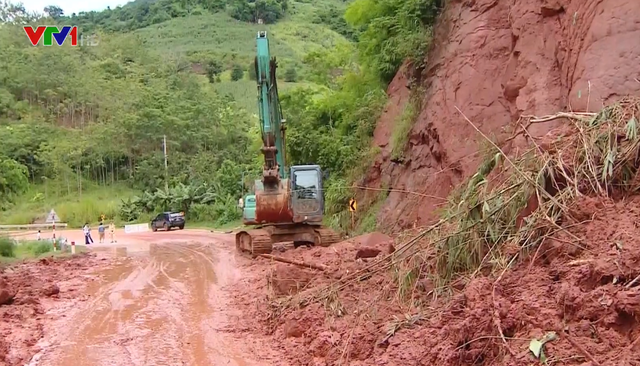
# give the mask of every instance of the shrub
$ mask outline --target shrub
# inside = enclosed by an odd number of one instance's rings
[[[51,243],[47,241],[44,242],[40,241],[32,241],[26,242],[20,244],[22,250],[27,253],[35,257],[37,257],[43,254],[51,252],[53,248]]]
[[[242,79],[244,75],[244,71],[240,65],[237,64],[233,66],[233,67],[231,75],[231,80],[234,81],[238,81]]]
[[[286,82],[296,82],[298,78],[297,72],[295,68],[291,67],[286,70],[284,76]]]
[[[0,238],[0,257],[4,257],[11,258],[15,257],[15,241],[9,238]]]

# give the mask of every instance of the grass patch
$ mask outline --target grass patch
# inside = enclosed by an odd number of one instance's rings
[[[51,242],[47,241],[17,241],[13,239],[5,237],[0,237],[0,262],[8,263],[28,259],[36,259],[45,256],[64,256],[70,254],[69,250],[64,252],[60,251],[53,252],[53,247]],[[82,248],[76,247],[77,253],[84,251]]]
[[[362,216],[358,223],[355,231],[355,235],[359,235],[375,231],[377,228],[377,215],[385,201],[386,195],[380,192],[378,196],[373,203],[362,212]]]
[[[42,241],[25,241],[23,242],[17,242],[16,249],[16,257],[21,258],[36,258],[40,256],[54,251],[51,243]]]
[[[10,263],[27,259],[36,259],[45,256],[49,257],[52,256],[58,257],[71,255],[69,246],[68,244],[65,251],[58,250],[54,252],[52,243],[48,241],[38,241],[34,240],[28,241],[17,241],[11,238],[5,237],[0,237],[0,262],[6,263]],[[76,254],[86,252],[86,246],[76,246]]]
[[[295,68],[302,79],[306,75],[307,67],[303,62],[304,57],[311,51],[331,48],[341,42],[348,42],[345,37],[330,29],[327,25],[309,23],[318,8],[330,4],[343,8],[343,1],[324,0],[317,3],[305,3],[293,2],[291,10],[286,18],[275,24],[261,25],[237,21],[225,13],[197,15],[173,19],[133,31],[145,46],[152,50],[169,56],[184,55],[192,62],[204,65],[207,60],[214,59],[221,61],[225,69],[220,76],[222,82],[213,84],[213,88],[220,93],[232,95],[241,107],[252,114],[257,113],[256,82],[248,79],[247,68],[252,67],[256,51],[256,36],[258,31],[264,30],[268,32],[272,56],[278,59],[278,78],[283,79],[285,70],[291,67]],[[234,64],[240,64],[245,70],[244,79],[234,82],[230,80],[231,69]],[[279,91],[285,91],[294,86],[311,85],[307,83],[287,83],[279,80]]]
[[[288,46],[293,52],[295,56],[295,61],[301,61],[304,56],[313,51],[324,49],[332,49],[341,42],[347,42],[345,38],[341,35],[332,30],[328,29],[325,25],[317,24],[303,23],[294,18],[294,19],[277,23],[270,28],[271,33],[274,37]]]
[[[114,218],[118,221],[118,213],[121,200],[136,194],[135,190],[119,185],[107,187],[87,185],[81,196],[74,192],[72,194],[62,193],[55,194],[47,191],[44,186],[34,186],[18,200],[15,206],[6,211],[0,212],[0,223],[8,225],[43,223],[50,210],[54,209],[62,221],[66,223],[71,227],[80,227],[86,222],[97,222],[102,214],[109,218]]]
[[[404,160],[404,151],[409,139],[411,130],[417,119],[422,108],[421,107],[420,96],[424,94],[415,91],[405,105],[403,111],[400,116],[397,117],[396,123],[392,133],[390,141],[391,149],[391,160],[398,161]]]

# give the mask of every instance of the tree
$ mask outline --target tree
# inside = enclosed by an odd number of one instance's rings
[[[248,164],[259,152],[250,150],[248,132],[252,117],[233,102],[203,84],[181,56],[163,58],[155,51],[144,47],[135,35],[113,33],[96,47],[73,48],[64,46],[50,53],[46,48],[33,48],[25,40],[22,25],[3,22],[0,34],[0,50],[0,118],[0,192],[0,211],[11,206],[11,201],[32,185],[44,185],[47,196],[73,195],[96,186],[119,186],[152,193],[159,189],[164,190],[164,180],[158,177],[158,171],[163,171],[162,135],[167,131],[169,157],[168,168],[171,179],[168,185],[180,195],[179,185],[202,184],[214,181],[216,173],[226,159],[239,167]],[[208,64],[212,78],[217,79],[223,67],[217,60]],[[215,196],[223,212],[229,199]],[[181,208],[188,209],[193,200],[183,198]],[[85,218],[79,216],[69,218],[71,226]],[[239,189],[235,186],[219,188],[220,193]],[[96,213],[86,212],[86,217],[94,217]],[[2,6],[0,1],[0,11],[9,10]],[[199,204],[209,205],[200,199]]]
[[[49,5],[44,8],[44,12],[50,17],[56,20],[61,18],[65,15],[64,14],[63,10],[59,7],[55,5]]]
[[[293,67],[289,67],[285,72],[284,77],[286,82],[296,82],[297,80],[297,73],[295,68]]]
[[[402,63],[409,59],[413,61],[421,62],[425,59],[426,45],[431,43],[431,31],[440,10],[441,0],[387,0],[378,5],[378,1],[366,0],[357,0],[350,3],[344,15],[345,20],[352,28],[359,29],[358,37],[359,57],[364,66],[377,73],[385,83],[389,83],[395,75]]]
[[[214,59],[207,61],[206,70],[207,78],[209,79],[210,83],[214,83],[216,79],[216,78],[222,71],[222,65],[220,61]]]
[[[37,19],[37,16],[31,12],[26,11],[26,10],[22,3],[16,5],[6,1],[0,1],[0,23],[27,24],[32,22]]]
[[[26,191],[28,187],[28,180],[27,176],[28,172],[26,167],[13,159],[6,157],[0,156],[0,208],[5,209],[7,203],[10,203],[14,200],[16,196]]]
[[[260,20],[267,24],[275,23],[275,22],[283,17],[288,9],[289,5],[287,0],[234,0],[229,2],[229,10],[230,16],[238,20],[256,23]]]
[[[231,80],[233,81],[237,81],[242,79],[244,75],[244,71],[241,65],[237,64],[236,63],[233,67],[231,75]]]

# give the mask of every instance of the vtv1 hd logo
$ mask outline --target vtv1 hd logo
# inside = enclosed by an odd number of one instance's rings
[[[54,38],[58,46],[62,46],[65,42],[67,38],[71,38],[71,46],[97,46],[98,41],[96,36],[90,36],[85,38],[82,34],[78,38],[78,26],[63,26],[61,29],[56,26],[39,26],[35,27],[29,26],[23,26],[24,30],[28,37],[30,42],[33,46],[37,46],[42,41],[43,46],[52,46]]]

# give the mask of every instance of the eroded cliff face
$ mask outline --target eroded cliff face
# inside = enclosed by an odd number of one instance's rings
[[[375,131],[374,142],[382,151],[371,168],[366,180],[366,185],[417,192],[413,194],[391,191],[379,215],[379,223],[392,230],[432,221],[452,189],[475,172],[482,157],[479,151],[484,139],[474,128],[473,124],[509,153],[526,144],[524,137],[508,140],[520,126],[517,121],[521,115],[546,115],[568,110],[593,112],[625,95],[640,95],[640,0],[468,0],[449,2],[437,27],[432,49],[421,82],[425,89],[421,110],[404,151],[405,161],[397,163],[391,161],[389,140],[397,120],[410,96],[406,67],[401,70],[388,88],[389,101]],[[539,138],[564,121],[556,120],[532,125],[527,129],[532,138]]]

